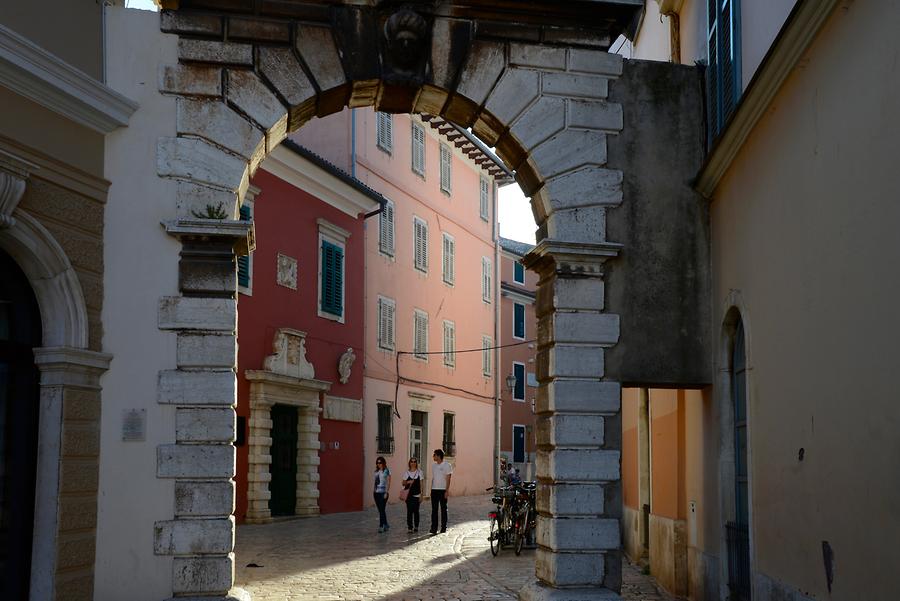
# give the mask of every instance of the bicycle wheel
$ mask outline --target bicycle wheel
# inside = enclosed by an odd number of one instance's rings
[[[491,517],[489,540],[492,555],[497,556],[499,552],[501,544],[500,536],[501,537],[498,521],[496,517]]]
[[[517,525],[515,536],[515,546],[514,550],[516,555],[520,555],[529,531],[530,508],[526,505],[520,518],[520,520]]]

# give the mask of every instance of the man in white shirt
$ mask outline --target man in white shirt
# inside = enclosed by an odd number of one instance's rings
[[[433,456],[431,498],[432,509],[431,514],[431,523],[430,534],[437,534],[438,518],[438,506],[440,505],[441,528],[440,533],[446,532],[447,518],[448,514],[447,509],[447,500],[453,469],[451,464],[444,461],[444,453],[442,449],[435,449]]]

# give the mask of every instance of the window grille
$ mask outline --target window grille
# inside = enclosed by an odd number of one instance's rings
[[[384,403],[378,403],[378,431],[376,439],[377,445],[377,452],[380,454],[392,454],[394,450],[394,443],[392,421],[392,408],[390,404]]]

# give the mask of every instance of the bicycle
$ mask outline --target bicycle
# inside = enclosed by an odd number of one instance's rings
[[[514,552],[517,556],[520,555],[525,543],[530,540],[536,527],[536,513],[535,508],[536,498],[536,484],[533,482],[527,482],[516,488],[517,497],[516,504],[517,510],[516,514],[515,527]]]
[[[515,511],[515,502],[518,495],[515,487],[503,487],[495,490],[495,487],[489,487],[487,491],[496,490],[491,502],[497,505],[496,510],[488,514],[490,520],[489,541],[492,555],[497,556],[502,547],[511,544],[511,540],[515,530],[512,517]]]

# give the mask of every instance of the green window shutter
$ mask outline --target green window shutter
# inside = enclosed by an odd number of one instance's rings
[[[250,288],[250,255],[237,257],[238,282],[239,286]],[[240,206],[240,220],[245,221],[249,221],[252,219],[251,208],[247,205]]]
[[[343,250],[338,246],[327,241],[323,240],[322,245],[322,256],[321,311],[340,317],[343,313]]]
[[[514,337],[525,339],[525,306],[522,304],[514,303]]]

